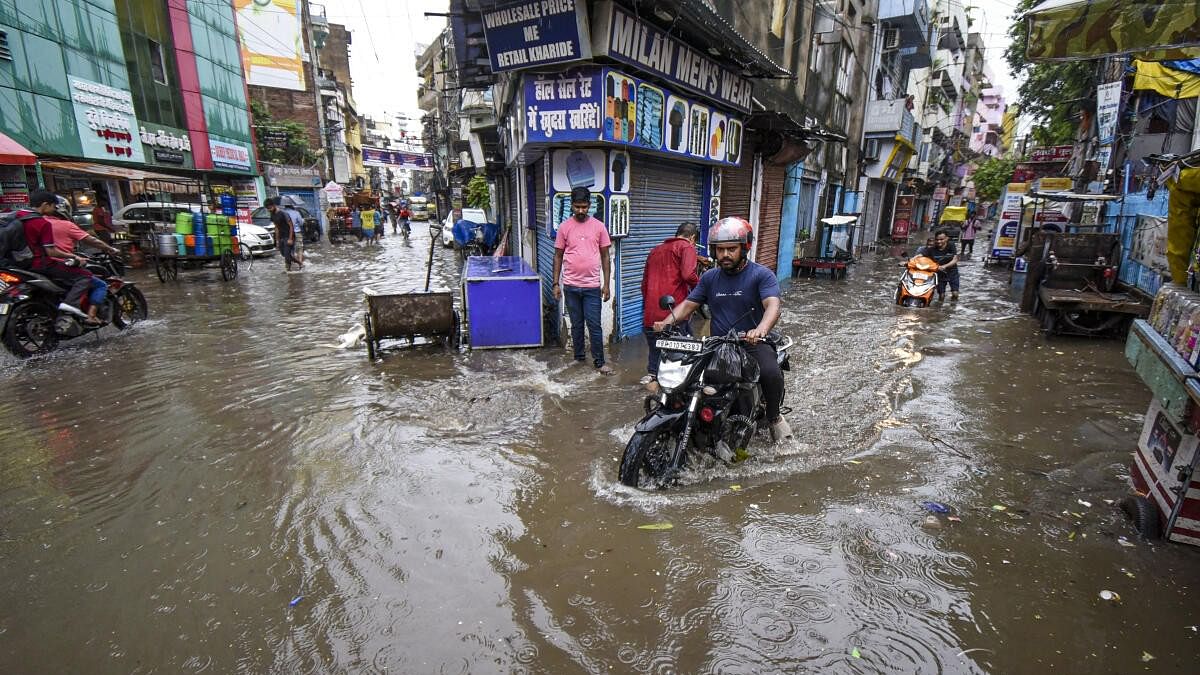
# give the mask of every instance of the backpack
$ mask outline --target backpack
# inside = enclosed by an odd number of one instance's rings
[[[33,256],[27,242],[24,227],[25,222],[40,216],[37,212],[22,209],[18,211],[0,214],[0,264],[24,268],[29,266]]]

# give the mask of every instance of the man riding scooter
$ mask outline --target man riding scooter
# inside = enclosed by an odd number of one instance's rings
[[[712,316],[712,335],[724,335],[731,331],[744,331],[745,349],[760,365],[759,381],[765,399],[767,419],[773,439],[777,441],[792,437],[792,432],[780,409],[784,394],[784,383],[775,348],[763,341],[781,316],[780,288],[775,273],[763,266],[749,260],[748,255],[753,243],[753,228],[745,219],[729,216],[717,222],[709,230],[708,242],[711,257],[717,261],[718,267],[705,272],[687,298],[670,312],[669,316],[653,325],[654,331],[660,332],[673,325],[686,320],[702,305],[707,304]]]

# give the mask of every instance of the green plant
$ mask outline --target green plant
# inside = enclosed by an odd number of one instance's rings
[[[477,174],[471,178],[466,187],[466,199],[467,205],[473,208],[489,209],[491,204],[488,183],[484,176]]]
[[[311,166],[319,160],[318,154],[310,147],[305,129],[301,124],[292,120],[276,120],[263,102],[251,100],[250,105],[251,113],[256,132],[255,137],[259,160],[269,163]],[[266,131],[282,131],[287,138],[283,147],[265,142],[267,136]]]
[[[998,199],[1005,187],[1011,180],[1017,162],[1013,159],[1003,158],[988,158],[979,164],[972,177],[975,186],[976,198],[981,201],[994,201]]]
[[[1057,145],[1073,141],[1078,124],[1075,118],[1081,101],[1094,100],[1096,87],[1093,61],[1047,62],[1032,63],[1026,58],[1027,36],[1026,25],[1021,16],[1039,0],[1018,0],[1009,30],[1011,41],[1005,52],[1005,58],[1013,74],[1027,76],[1017,92],[1022,113],[1035,121],[1031,134],[1037,143],[1043,145]]]

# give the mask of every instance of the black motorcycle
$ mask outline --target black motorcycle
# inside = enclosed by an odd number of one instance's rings
[[[656,345],[661,353],[657,384],[660,393],[646,398],[646,414],[636,426],[623,454],[618,477],[622,484],[633,487],[662,487],[671,483],[694,455],[707,453],[726,463],[740,461],[748,456],[748,448],[759,428],[765,424],[765,402],[758,381],[758,363],[743,348],[744,336],[734,332],[722,337],[697,338],[670,331],[657,338]],[[781,370],[789,370],[788,352],[793,341],[773,332],[764,341],[776,348]],[[665,310],[674,306],[673,298],[665,295],[659,303]]]
[[[97,317],[103,323],[96,325],[85,322],[89,299],[85,296],[82,309],[69,308],[61,303],[68,290],[48,277],[32,271],[18,268],[0,269],[0,339],[8,351],[20,358],[48,353],[56,348],[59,341],[79,337],[96,331],[110,323],[121,331],[148,316],[148,305],[144,296],[134,283],[121,278],[125,271],[124,261],[106,254],[97,254],[87,259],[86,268],[108,284],[105,303],[98,308]]]

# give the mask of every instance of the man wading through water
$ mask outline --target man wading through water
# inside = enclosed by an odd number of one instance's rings
[[[602,303],[609,300],[611,262],[609,256],[611,242],[605,225],[589,214],[592,200],[590,191],[583,187],[576,187],[571,192],[572,216],[558,225],[553,266],[553,291],[556,299],[564,298],[571,323],[572,340],[575,360],[582,363],[585,359],[583,338],[585,322],[590,341],[591,354],[594,367],[601,375],[612,375],[614,371],[605,363],[601,322]]]

